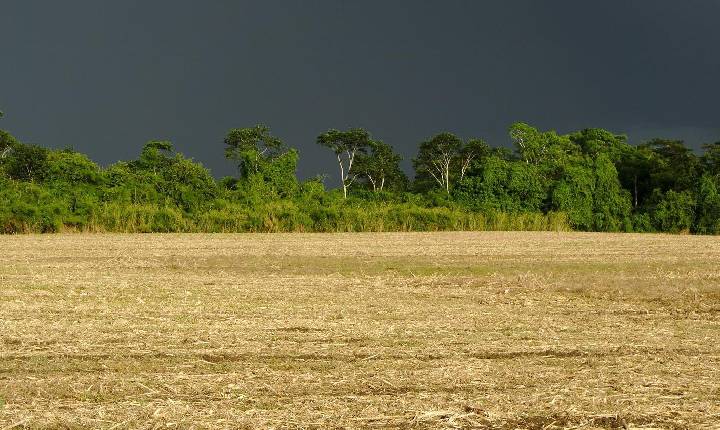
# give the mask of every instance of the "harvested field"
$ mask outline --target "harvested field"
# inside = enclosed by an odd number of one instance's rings
[[[0,238],[0,428],[408,428],[668,428],[720,428],[720,237],[562,233],[452,233],[209,235],[32,235]]]

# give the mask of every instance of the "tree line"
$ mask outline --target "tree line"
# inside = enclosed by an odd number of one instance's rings
[[[327,189],[322,175],[301,182],[295,174],[300,153],[272,134],[265,125],[229,130],[224,139],[225,157],[237,166],[237,174],[216,180],[203,165],[175,151],[170,141],[151,141],[145,144],[137,158],[101,168],[85,155],[70,149],[55,150],[20,142],[9,133],[0,129],[0,233],[79,231],[156,232],[325,231],[498,230],[574,230],[591,231],[720,233],[720,142],[704,145],[702,154],[697,154],[679,140],[654,139],[637,146],[628,144],[626,137],[601,129],[586,129],[566,134],[540,130],[524,123],[515,123],[508,129],[514,148],[492,147],[480,138],[463,139],[446,131],[419,143],[416,156],[412,159],[415,175],[410,179],[400,167],[401,156],[389,145],[360,128],[326,131],[318,135],[316,143],[334,153],[340,187]]]

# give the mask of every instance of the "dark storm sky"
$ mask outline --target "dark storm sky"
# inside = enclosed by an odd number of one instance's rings
[[[629,134],[633,142],[656,136],[683,138],[692,145],[720,140],[720,0],[621,0],[351,1],[107,0],[0,0],[0,108],[7,113],[0,125],[24,141],[52,147],[71,146],[103,164],[136,157],[145,140],[172,139],[178,150],[210,167],[216,176],[233,173],[233,167],[223,159],[222,137],[229,128],[267,123],[274,133],[301,151],[300,177],[336,172],[331,155],[313,143],[318,133],[329,128],[364,127],[399,150],[409,161],[418,142],[437,132],[449,129],[464,137],[479,136],[496,145],[508,145],[507,125],[520,120],[562,132],[593,126]]]

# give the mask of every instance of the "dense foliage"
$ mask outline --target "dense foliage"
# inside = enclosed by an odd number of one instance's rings
[[[515,150],[490,147],[481,139],[464,140],[451,133],[440,133],[419,144],[417,156],[413,159],[416,175],[411,181],[400,168],[401,157],[388,144],[374,139],[365,129],[331,130],[318,135],[317,143],[335,153],[341,188],[327,191],[322,177],[300,182],[295,175],[299,154],[261,125],[230,130],[225,139],[225,156],[238,167],[237,175],[216,180],[204,166],[176,152],[169,141],[149,141],[135,160],[118,162],[104,169],[73,149],[55,150],[20,142],[7,132],[0,130],[0,233],[81,231],[154,232],[325,231],[397,231],[458,229],[477,230],[559,230],[720,233],[720,142],[704,146],[704,153],[698,156],[680,141],[656,139],[638,146],[629,145],[625,137],[599,129],[588,129],[564,135],[518,123],[509,127]]]

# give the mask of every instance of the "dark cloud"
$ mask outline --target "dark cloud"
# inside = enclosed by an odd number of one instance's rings
[[[222,136],[228,128],[263,123],[301,152],[301,177],[335,170],[330,156],[314,144],[314,137],[324,129],[360,126],[397,147],[409,160],[418,142],[436,131],[451,130],[465,136],[480,136],[497,145],[507,145],[506,127],[519,120],[563,132],[593,125],[629,134],[635,142],[658,134],[684,138],[695,146],[706,140],[720,140],[719,114],[720,34],[716,28],[720,1],[613,0],[600,2],[515,0],[481,1],[287,1],[263,2],[174,0],[101,2],[90,0],[49,1],[7,0],[0,14],[0,107],[7,112],[2,124],[22,139],[55,147],[72,146],[104,164],[134,156],[148,139],[171,139],[181,151],[207,164],[217,175],[232,173],[232,167],[222,159]]]

